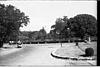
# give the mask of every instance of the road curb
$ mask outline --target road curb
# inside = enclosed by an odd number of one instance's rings
[[[65,56],[67,57],[58,55],[55,53],[57,51],[55,50],[51,52],[51,56],[56,57],[54,58],[65,59],[78,60],[96,60],[96,58],[94,57],[69,57]]]

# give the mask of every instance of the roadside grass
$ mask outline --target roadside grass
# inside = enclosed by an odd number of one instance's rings
[[[88,43],[84,43],[84,42],[79,43],[79,47],[78,46],[75,46],[75,43],[70,43],[69,44],[67,43],[66,45],[63,46],[64,46],[56,50],[55,54],[58,54],[58,55],[66,57],[67,56],[67,57],[80,57],[80,55],[82,55],[85,54],[85,49],[90,47],[94,49],[94,54],[96,56],[97,55],[97,42],[92,42],[89,45]],[[80,47],[80,48],[79,48]]]
[[[97,56],[97,42],[92,42],[90,43],[79,43],[79,46],[82,50],[83,51],[85,52],[85,49],[88,48],[93,48],[94,50],[94,56]]]
[[[60,48],[56,50],[55,54],[59,55],[63,57],[77,57],[82,54],[84,54],[84,52],[83,52],[76,46],[74,45],[76,44],[71,43],[73,44],[67,44],[67,45]]]
[[[69,57],[70,61],[71,59],[70,63],[75,64],[75,66],[79,65],[77,66],[82,66],[86,65],[86,66],[90,65],[91,66],[95,66],[97,63],[96,59],[97,55],[97,42],[91,42],[90,44],[82,42],[83,43],[79,43],[79,47],[74,45],[77,45],[74,43],[68,43],[65,45],[64,43],[64,46],[58,49],[54,52],[55,54],[56,55],[60,57],[64,57],[65,59],[65,57]],[[85,57],[79,55],[83,55],[86,53],[84,52],[86,48],[89,48],[90,47],[94,49],[94,56],[90,57]],[[80,60],[76,60],[76,61],[70,58],[76,58]],[[81,49],[80,50],[80,48],[81,48]],[[68,58],[66,58],[66,59],[67,59]],[[82,60],[83,59],[85,60]],[[92,59],[93,59],[93,60],[92,61]]]

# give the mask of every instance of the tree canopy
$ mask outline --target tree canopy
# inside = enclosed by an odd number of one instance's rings
[[[44,26],[41,30],[40,28],[39,35],[40,39],[43,40],[46,38],[47,33],[45,29],[44,30]]]
[[[50,27],[54,30],[51,30],[52,35],[53,37],[53,34],[56,39],[58,34],[58,38],[60,34],[68,22],[68,20],[67,16],[62,17],[64,18],[57,18],[54,25],[53,25]]]
[[[71,32],[75,32],[75,36],[78,37],[84,38],[84,36],[96,36],[97,34],[97,21],[95,17],[91,15],[87,14],[80,14],[74,17],[69,19]]]
[[[3,40],[4,42],[8,40],[12,40],[16,39],[19,33],[20,27],[23,27],[25,24],[25,26],[29,23],[29,19],[28,16],[25,15],[25,13],[20,11],[20,9],[17,9],[15,6],[9,5],[0,4],[0,40]]]
[[[55,35],[56,37],[58,32],[59,35],[60,34],[61,39],[62,38],[77,37],[81,38],[82,40],[84,37],[91,36],[96,36],[97,34],[97,21],[95,17],[91,15],[87,14],[79,14],[73,17],[68,19],[67,16],[65,16],[62,18],[57,18],[56,23],[55,21],[55,25],[53,25],[50,27],[54,29],[49,32],[54,35],[51,36]]]

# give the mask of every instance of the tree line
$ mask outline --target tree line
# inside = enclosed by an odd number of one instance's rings
[[[29,22],[29,17],[25,15],[25,13],[20,11],[20,9],[17,9],[15,6],[9,5],[0,4],[0,47],[4,46],[2,44],[11,40],[13,41],[14,39],[14,41],[21,40],[31,40],[29,41],[35,40],[33,41],[38,40],[52,40],[50,39],[56,40],[58,39],[63,40],[61,39],[65,40],[73,38],[87,39],[93,37],[97,37],[97,19],[93,16],[89,14],[79,14],[71,18],[66,17],[68,16],[63,16],[62,18],[58,18],[56,19],[55,24],[52,25],[51,28],[50,32],[48,34],[44,28],[43,28],[38,31],[20,31],[20,27],[27,26],[27,25],[30,21]]]
[[[30,32],[27,36],[29,35],[29,38],[32,39],[33,38],[35,40],[40,40],[38,39],[43,40],[49,39],[50,41],[50,39],[57,40],[57,39],[64,40],[70,40],[72,38],[78,38],[82,39],[87,40],[92,37],[96,37],[97,35],[97,21],[95,17],[91,15],[87,14],[81,14],[77,15],[73,17],[68,19],[68,17],[67,16],[63,16],[63,18],[57,18],[54,25],[51,26],[51,29],[49,33],[48,34],[44,28],[40,29],[40,31],[36,31]]]

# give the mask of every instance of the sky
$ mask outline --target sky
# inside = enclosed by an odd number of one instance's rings
[[[44,28],[47,32],[48,34],[51,29],[51,26],[54,25],[57,18],[62,18],[63,16],[67,16],[69,18],[76,16],[78,14],[89,14],[95,16],[97,19],[97,2],[95,1],[0,1],[1,4],[5,4],[8,5],[10,4],[21,10],[21,11],[25,13],[25,15],[29,16],[30,20],[30,24],[29,22],[28,25],[23,27],[24,28],[20,28],[21,31],[38,31],[44,27]]]

